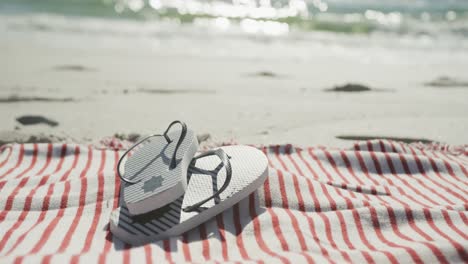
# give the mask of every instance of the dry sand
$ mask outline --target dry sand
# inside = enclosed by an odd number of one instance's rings
[[[54,141],[67,140],[90,142],[119,133],[153,133],[163,131],[169,122],[176,119],[183,120],[200,134],[209,133],[216,142],[234,140],[239,143],[262,144],[290,143],[308,145],[348,146],[354,140],[380,136],[427,140],[455,144],[468,143],[468,87],[464,85],[468,62],[453,56],[436,58],[430,63],[420,64],[425,52],[411,53],[395,58],[388,54],[383,56],[378,49],[366,51],[366,60],[357,52],[353,57],[330,51],[326,46],[312,50],[305,59],[295,56],[281,60],[268,54],[287,51],[278,43],[267,43],[257,57],[228,56],[237,47],[227,47],[224,55],[210,56],[210,51],[219,48],[220,43],[206,44],[194,53],[144,40],[132,41],[126,38],[101,38],[93,36],[48,32],[35,33],[15,32],[0,40],[0,102],[1,142],[29,140],[30,135],[41,135]],[[57,127],[42,123],[23,125],[16,119],[22,116],[39,116],[58,122]],[[438,86],[433,80],[446,75],[459,80],[455,87]],[[347,92],[346,87],[328,91],[337,85],[349,83],[365,85],[353,92]]]

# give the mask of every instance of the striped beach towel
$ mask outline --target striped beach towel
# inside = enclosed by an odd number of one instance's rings
[[[66,144],[22,144],[6,145],[0,148],[0,263],[69,263],[233,262],[292,263],[344,263],[393,263],[426,262],[457,263],[468,262],[468,155],[465,147],[456,149],[443,146],[411,145],[388,141],[370,141],[355,144],[351,149],[304,148],[288,145],[260,147],[269,157],[269,177],[260,189],[228,210],[182,236],[137,247],[132,247],[113,237],[108,228],[109,214],[118,206],[120,183],[114,169],[122,150],[110,149],[97,149],[90,146]]]

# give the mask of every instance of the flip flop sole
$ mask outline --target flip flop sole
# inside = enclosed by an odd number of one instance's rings
[[[110,230],[118,238],[133,245],[138,245],[179,235],[196,227],[239,202],[261,186],[268,175],[268,162],[266,156],[258,149],[246,146],[230,146],[222,148],[229,157],[232,168],[232,178],[227,188],[215,199],[209,200],[199,211],[183,212],[184,208],[212,195],[224,182],[226,174],[217,157],[207,157],[197,160],[196,165],[197,169],[208,171],[215,169],[212,173],[191,172],[188,186],[184,195],[173,202],[159,209],[141,216],[132,216],[124,206],[120,207],[112,212],[110,220]]]
[[[170,170],[170,165],[175,148],[182,131],[180,130],[169,133],[168,136],[172,141],[168,144],[164,137],[155,137],[148,140],[143,147],[139,149],[131,156],[130,156],[125,164],[125,170],[124,177],[135,181],[140,180],[139,182],[131,184],[123,182],[122,194],[124,201],[132,215],[137,215],[146,213],[162,207],[183,195],[187,187],[187,169],[198,148],[198,141],[195,134],[192,130],[188,130],[177,152],[176,161],[177,166]]]

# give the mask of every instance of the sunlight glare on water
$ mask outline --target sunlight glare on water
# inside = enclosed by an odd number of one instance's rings
[[[468,48],[468,0],[452,0],[448,1],[426,0],[411,1],[403,0],[78,0],[0,0],[0,27],[21,29],[30,28],[34,30],[51,31],[72,30],[78,32],[114,32],[124,35],[168,36],[172,34],[192,32],[190,37],[200,37],[204,34],[216,34],[250,38],[254,36],[271,38],[291,36],[295,39],[336,38],[344,38],[348,42],[367,36],[385,43],[401,40],[416,46],[422,43],[424,47],[432,43],[442,47],[455,48]],[[96,21],[89,25],[91,20]]]

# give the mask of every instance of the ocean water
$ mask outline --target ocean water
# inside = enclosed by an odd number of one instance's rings
[[[131,37],[166,38],[176,36],[197,39],[251,39],[266,41],[277,39],[302,40],[310,43],[319,42],[325,43],[329,42],[340,43],[345,46],[359,46],[363,43],[387,48],[455,50],[464,51],[468,49],[468,0],[234,0],[230,1],[202,0],[0,0],[0,27],[7,31],[38,31],[65,32],[77,34],[120,35]]]

